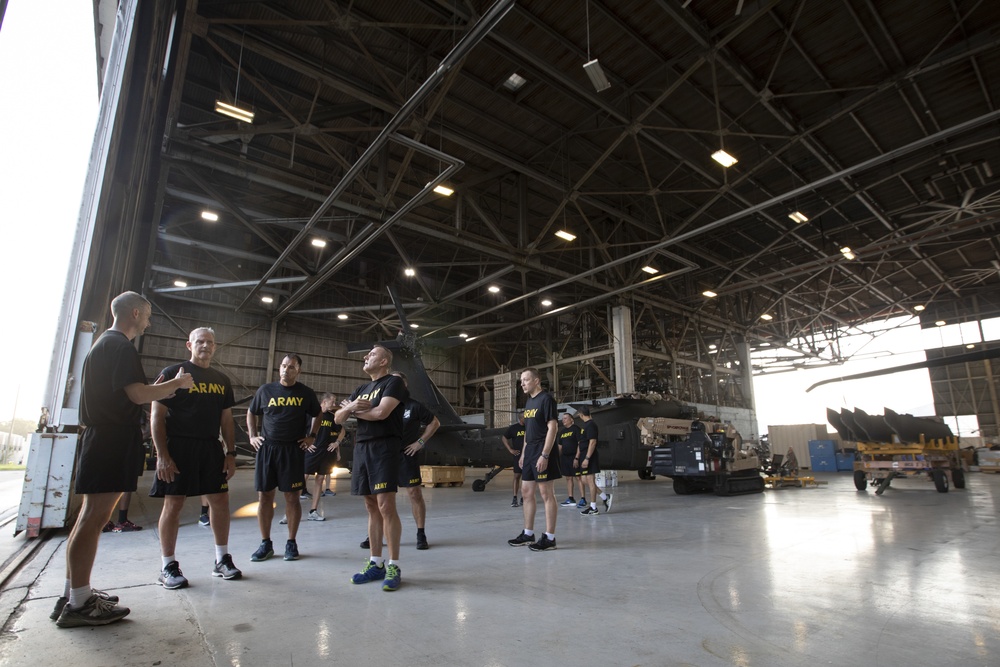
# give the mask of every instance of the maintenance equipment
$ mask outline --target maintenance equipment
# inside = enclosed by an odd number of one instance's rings
[[[736,437],[727,437],[726,433],[706,433],[704,424],[699,421],[694,421],[687,439],[680,441],[670,441],[664,436],[652,452],[652,474],[672,477],[675,494],[683,495],[713,491],[716,495],[723,496],[757,493],[764,491],[764,481],[759,472],[760,463],[756,454],[744,452],[734,444]]]

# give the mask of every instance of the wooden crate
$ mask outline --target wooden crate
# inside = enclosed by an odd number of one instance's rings
[[[422,485],[426,487],[449,486],[461,486],[464,484],[465,472],[465,468],[461,466],[420,466],[421,478]]]

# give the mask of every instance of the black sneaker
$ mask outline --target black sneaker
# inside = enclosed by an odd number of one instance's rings
[[[603,500],[605,510],[605,514],[611,511],[613,500],[613,494],[606,494],[607,498]]]
[[[234,564],[230,554],[225,554],[221,561],[215,563],[212,573],[212,577],[221,577],[225,580],[241,579],[242,573]]]
[[[543,535],[538,541],[529,545],[529,549],[533,551],[537,551],[552,550],[556,549],[556,543],[555,539],[550,539]]]
[[[592,516],[600,514],[596,507],[589,507],[581,512],[581,514],[585,516]]]
[[[512,508],[516,508],[519,507],[518,500],[519,499],[515,496],[512,501],[511,506]]]
[[[158,582],[162,584],[165,589],[172,590],[180,589],[188,586],[188,581],[183,575],[176,560],[167,564],[162,570],[158,578]]]
[[[363,542],[360,543],[360,548],[365,549],[370,549],[370,541],[368,537],[366,537]]]
[[[284,561],[293,561],[299,559],[299,554],[296,542],[292,540],[287,540],[284,555]]]
[[[205,514],[201,514],[198,522],[200,526],[205,527],[210,527],[210,518],[208,514]]]
[[[508,545],[515,547],[519,546],[530,545],[534,543],[535,539],[534,535],[530,536],[526,535],[523,530],[516,538],[508,540]]]
[[[264,561],[270,558],[274,555],[272,540],[262,540],[261,544],[255,552],[251,556],[251,561],[256,562]]]
[[[430,548],[425,535],[422,531],[417,534],[416,549],[419,550],[426,550]]]
[[[64,607],[68,604],[68,597],[61,596],[57,600],[54,609],[50,614],[50,620],[57,621]],[[91,593],[113,604],[117,604],[119,597],[96,589],[91,588]]]
[[[130,613],[130,609],[125,607],[118,607],[114,603],[95,594],[90,597],[80,608],[73,609],[67,604],[63,609],[56,623],[58,627],[63,628],[106,625],[121,620]]]

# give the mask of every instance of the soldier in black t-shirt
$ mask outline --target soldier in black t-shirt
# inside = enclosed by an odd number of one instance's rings
[[[542,551],[556,548],[555,531],[558,507],[551,482],[561,477],[557,460],[549,460],[556,442],[557,426],[557,405],[550,394],[542,390],[540,376],[536,368],[528,368],[521,373],[520,382],[522,389],[528,396],[524,409],[525,427],[525,445],[521,455],[524,529],[517,537],[507,541],[510,546],[528,545],[532,551]],[[545,512],[546,532],[536,543],[533,530],[536,508],[535,487],[542,497]]]
[[[122,619],[130,612],[129,608],[116,606],[118,597],[91,588],[90,581],[101,532],[123,492],[134,492],[137,487],[136,471],[144,454],[140,425],[142,412],[140,405],[164,398],[179,390],[193,386],[192,377],[181,368],[175,377],[156,385],[148,385],[139,356],[131,341],[150,325],[151,304],[136,292],[125,292],[112,300],[111,309],[114,321],[110,329],[101,336],[84,361],[81,382],[81,422],[85,427],[80,437],[76,468],[76,493],[83,496],[82,505],[66,545],[66,586],[51,615],[59,627],[71,627],[105,625]]]
[[[205,496],[210,512],[210,523],[215,541],[215,563],[212,575],[232,580],[241,578],[242,573],[233,563],[228,547],[230,520],[228,481],[235,472],[235,426],[232,414],[234,395],[228,376],[210,366],[216,347],[214,330],[201,326],[190,333],[186,346],[190,353],[190,360],[165,368],[157,381],[173,376],[180,367],[191,373],[195,383],[190,389],[153,403],[151,415],[152,437],[157,453],[156,477],[149,496],[164,498],[159,522],[162,568],[158,581],[167,589],[180,589],[188,585],[175,556],[175,550],[181,511],[188,496]]]
[[[343,403],[335,415],[335,422],[342,425],[353,415],[357,420],[352,475],[352,495],[363,495],[368,516],[368,532],[371,555],[363,570],[352,577],[352,582],[358,584],[382,579],[384,591],[396,591],[401,584],[401,572],[398,564],[401,526],[396,506],[397,478],[402,446],[404,404],[409,395],[402,379],[391,375],[392,353],[385,347],[376,344],[364,359],[363,370],[372,380],[362,385]],[[382,556],[382,542],[384,534],[389,550],[389,560],[386,565]]]
[[[582,435],[578,454],[580,479],[591,488],[591,505],[580,513],[586,516],[598,515],[597,502],[598,495],[595,474],[601,471],[597,446],[598,440],[598,428],[591,416],[591,412],[589,406],[582,406],[578,412],[583,422]],[[603,503],[606,512],[610,511],[613,501],[613,494],[608,494],[602,491],[599,496]]]
[[[578,507],[582,509],[586,507],[585,493],[582,482],[576,475],[579,464],[578,454],[581,431],[580,427],[576,425],[572,416],[568,413],[563,413],[560,418],[561,423],[557,433],[557,444],[559,451],[559,459],[560,471],[566,480],[567,488],[567,499],[559,505],[563,507]],[[574,481],[578,488],[580,500],[575,500],[573,493]]]
[[[424,551],[429,548],[425,533],[426,507],[422,493],[422,480],[417,455],[424,447],[440,426],[440,421],[421,403],[409,396],[404,403],[404,429],[402,441],[402,455],[398,478],[398,486],[407,489],[413,517],[417,526],[416,548]],[[406,376],[399,371],[392,374],[401,378],[408,389]]]
[[[259,494],[258,521],[262,542],[251,558],[253,562],[266,560],[273,555],[273,546],[270,535],[274,512],[275,488],[283,491],[288,531],[284,560],[295,560],[299,558],[296,537],[301,517],[300,494],[304,487],[304,452],[312,447],[316,438],[321,407],[313,390],[297,381],[301,368],[301,358],[295,354],[288,354],[282,360],[279,369],[280,380],[260,386],[247,413],[247,427],[251,444],[257,451],[255,475],[255,487]]]
[[[340,458],[340,446],[345,437],[346,429],[334,422],[334,413],[337,407],[337,396],[331,393],[325,393],[320,400],[322,412],[318,425],[317,436],[313,446],[305,453],[305,476],[315,475],[314,491],[311,498],[312,504],[306,520],[313,521],[324,521],[325,517],[319,511],[320,497],[334,494],[328,487],[331,469]],[[303,497],[308,497],[304,491]]]
[[[513,458],[513,496],[511,507],[517,507],[523,504],[523,498],[519,501],[519,493],[521,485],[522,470],[520,464],[520,457],[523,446],[525,434],[523,410],[518,410],[518,422],[509,426],[502,436],[502,442],[511,454]]]

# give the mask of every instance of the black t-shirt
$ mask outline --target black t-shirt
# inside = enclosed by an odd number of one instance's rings
[[[168,408],[166,423],[166,434],[168,438],[173,437],[204,439],[218,439],[220,432],[222,411],[235,405],[234,394],[229,379],[221,372],[212,368],[204,368],[188,361],[165,368],[161,373],[157,382],[174,378],[180,368],[191,374],[195,385],[189,390],[178,390],[173,397],[157,401]]]
[[[525,444],[530,445],[544,446],[549,421],[555,421],[557,417],[557,404],[548,392],[542,391],[534,397],[528,397],[524,408],[525,426]]]
[[[596,424],[592,419],[583,423],[580,440],[580,456],[581,460],[587,457],[590,440],[598,440],[598,428]],[[596,453],[596,444],[594,452]]]
[[[404,403],[403,421],[404,425],[402,440],[402,445],[404,448],[412,443],[416,442],[422,432],[422,428],[433,421],[435,415],[421,403],[409,397]]]
[[[336,441],[343,427],[335,423],[334,418],[334,413],[330,412],[324,412],[320,417],[319,427],[314,444],[317,450],[326,450],[332,442]]]
[[[517,450],[522,449],[525,437],[525,426],[517,422],[510,425],[504,433],[503,435],[508,441],[512,449]]]
[[[87,426],[110,425],[141,425],[142,409],[128,398],[124,387],[136,383],[147,384],[139,354],[124,333],[109,329],[103,333],[88,354],[84,362],[81,383],[81,422]]]
[[[575,423],[568,428],[560,425],[557,434],[556,444],[561,447],[561,456],[572,458],[576,456],[578,448],[578,441],[580,433],[579,427]]]
[[[396,398],[400,403],[385,419],[378,421],[371,421],[359,418],[357,420],[356,445],[372,441],[390,439],[397,439],[402,440],[403,432],[403,418],[404,406],[409,394],[402,379],[393,375],[387,375],[360,386],[350,397],[350,401],[360,398],[370,401],[373,408],[378,406],[383,397]]]
[[[260,435],[271,442],[296,442],[308,434],[310,426],[310,418],[319,415],[322,410],[314,391],[301,383],[297,383],[290,387],[286,387],[279,382],[273,382],[261,386],[257,391],[249,409],[252,414],[263,415]]]

